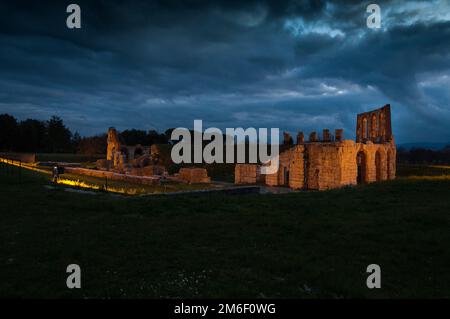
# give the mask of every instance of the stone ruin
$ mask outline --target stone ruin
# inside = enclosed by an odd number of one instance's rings
[[[167,161],[171,161],[165,153],[165,147],[170,152],[170,145],[160,145],[154,144],[150,146],[134,145],[132,146],[121,143],[119,136],[115,128],[111,127],[108,131],[107,140],[107,150],[106,159],[98,160],[96,164],[98,170],[118,173],[130,176],[157,177],[155,176],[165,177],[170,180],[192,184],[197,183],[209,183],[211,182],[206,169],[202,168],[181,168],[178,174],[169,177],[167,170]]]
[[[147,146],[140,145],[140,144],[131,146],[122,144],[115,128],[111,127],[108,131],[107,140],[107,154],[106,159],[98,160],[97,163],[97,168],[101,170],[114,171],[112,172],[137,176],[146,176],[163,175],[167,174],[166,168],[159,162],[159,153],[157,145]]]
[[[185,182],[189,184],[202,183],[210,183],[211,181],[207,174],[207,170],[204,168],[181,168],[179,172],[179,176],[180,180]]]
[[[309,133],[309,140],[305,141],[303,132],[297,133],[297,142],[294,146],[291,137],[285,132],[284,137],[284,144],[281,148],[279,159],[280,166],[278,172],[270,175],[260,175],[261,164],[237,164],[235,168],[235,184],[251,184],[262,182],[269,186],[284,186],[296,189],[303,189],[322,190],[357,184],[394,179],[396,172],[396,149],[392,133],[390,105],[388,104],[381,108],[357,115],[356,141],[343,139],[343,129],[336,129],[333,136],[328,129],[324,129],[320,138],[316,132]]]

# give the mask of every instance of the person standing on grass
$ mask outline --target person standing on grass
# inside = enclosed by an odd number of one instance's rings
[[[54,166],[53,171],[53,182],[56,183],[58,182],[59,174],[59,168],[56,164],[56,166]]]

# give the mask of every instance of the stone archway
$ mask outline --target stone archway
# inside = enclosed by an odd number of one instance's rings
[[[383,165],[382,156],[380,150],[377,150],[375,154],[375,159],[376,177],[376,181],[382,181],[383,179]]]
[[[387,178],[390,179],[394,179],[395,177],[395,160],[393,152],[390,148],[387,152],[387,163],[386,167],[387,171]]]
[[[367,173],[367,157],[364,151],[359,151],[357,154],[357,160],[356,158],[357,166],[357,183],[359,184],[366,183],[368,182]]]
[[[289,186],[289,171],[288,167],[282,166],[280,166],[278,173],[278,185],[281,186]]]
[[[289,181],[290,183],[289,178],[290,177],[289,174],[290,174],[289,170],[285,168],[284,175],[284,184],[285,186],[289,186]]]

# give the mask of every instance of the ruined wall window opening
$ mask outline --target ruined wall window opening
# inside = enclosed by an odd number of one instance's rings
[[[367,139],[368,135],[367,136],[368,126],[367,119],[365,118],[363,119],[362,132],[362,140]]]

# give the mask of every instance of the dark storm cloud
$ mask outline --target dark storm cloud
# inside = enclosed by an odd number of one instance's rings
[[[9,112],[19,117],[47,118],[54,114],[60,115],[73,128],[84,134],[100,133],[113,124],[119,128],[163,129],[175,126],[192,126],[193,119],[203,119],[207,125],[223,128],[240,126],[275,127],[292,131],[345,127],[349,138],[354,131],[355,113],[388,103],[393,105],[395,133],[398,141],[417,141],[431,139],[450,142],[450,134],[446,124],[450,119],[449,88],[450,52],[450,9],[445,1],[421,2],[378,1],[383,14],[381,31],[366,28],[366,3],[359,1],[181,1],[3,1],[0,5],[2,16],[0,23],[0,112]],[[65,27],[66,7],[71,2],[79,3],[82,11],[82,30],[70,30]],[[430,128],[425,137],[420,131]]]

